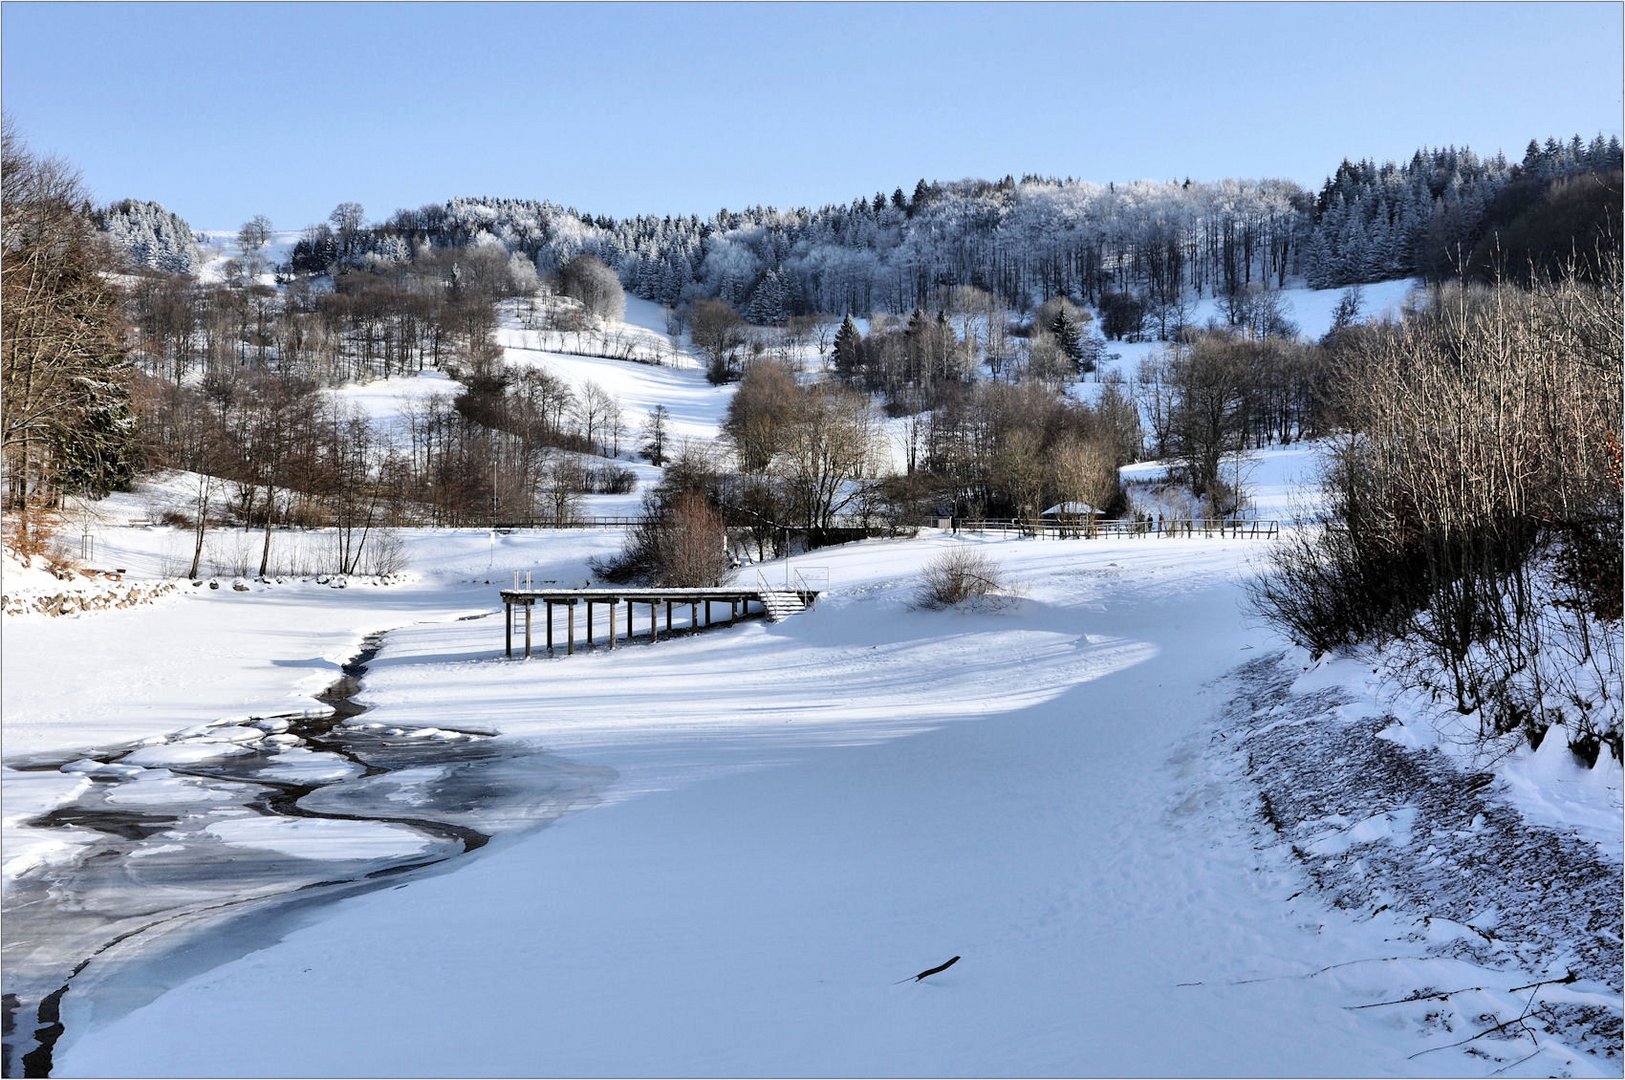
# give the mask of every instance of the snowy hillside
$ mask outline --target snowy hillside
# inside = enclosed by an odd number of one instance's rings
[[[240,255],[237,230],[203,230],[198,234],[204,238],[202,249],[202,263],[197,272],[198,280],[207,283],[218,283],[227,280],[226,264],[229,260],[238,259]],[[286,263],[295,245],[303,235],[303,230],[278,230],[270,233],[269,240],[261,252],[267,269],[259,278],[260,284],[274,284],[274,268]]]
[[[1330,330],[1338,303],[1349,290],[1345,288],[1315,289],[1299,286],[1279,290],[1280,309],[1285,318],[1297,326],[1299,337],[1317,341]],[[1405,299],[1418,283],[1414,280],[1402,279],[1360,285],[1361,304],[1358,321],[1380,321],[1386,318],[1398,318]],[[1115,371],[1131,382],[1141,360],[1165,349],[1165,343],[1152,341],[1108,341],[1106,353],[1117,357],[1100,366],[1100,376]],[[1195,326],[1224,325],[1217,298],[1204,297],[1191,304],[1190,323]],[[1086,399],[1091,394],[1087,383],[1077,389]],[[1098,376],[1088,376],[1089,381],[1098,381]]]

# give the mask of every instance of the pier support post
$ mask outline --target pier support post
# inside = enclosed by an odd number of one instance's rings
[[[573,655],[573,648],[574,642],[573,638],[575,621],[575,604],[568,605],[567,628],[567,656]]]
[[[609,617],[609,647],[612,652],[616,646],[617,628],[616,622],[617,608],[617,603],[613,599],[608,603]]]
[[[553,605],[552,601],[546,601],[546,641],[547,653],[550,658],[553,654],[554,650],[553,635]]]
[[[532,651],[532,617],[533,603],[525,603],[524,608],[524,638],[525,642],[524,655],[526,659],[530,658]]]
[[[506,656],[511,658],[513,654],[513,633],[512,602],[505,599],[504,603],[505,625],[505,648]]]

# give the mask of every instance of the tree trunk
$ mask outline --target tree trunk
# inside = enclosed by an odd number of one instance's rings
[[[267,573],[275,507],[274,496],[275,489],[274,485],[268,485],[266,496],[266,516],[261,560],[259,566],[258,574],[262,579]]]

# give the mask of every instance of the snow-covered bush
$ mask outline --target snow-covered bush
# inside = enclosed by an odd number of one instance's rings
[[[998,563],[971,547],[959,546],[935,556],[922,570],[916,593],[917,602],[923,607],[937,609],[973,603],[1000,591],[1003,587],[1002,570]]]

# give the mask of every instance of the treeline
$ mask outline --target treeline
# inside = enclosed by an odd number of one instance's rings
[[[400,524],[488,524],[497,516],[566,521],[575,516],[582,493],[631,490],[631,471],[590,458],[621,453],[631,437],[617,401],[594,384],[573,389],[543,372],[503,367],[494,334],[498,301],[538,288],[534,268],[491,243],[461,252],[425,252],[416,260],[343,276],[330,284],[295,280],[279,290],[261,280],[269,228],[259,219],[245,226],[228,280],[216,284],[135,266],[108,239],[74,171],[62,162],[33,155],[7,126],[4,145],[3,293],[0,297],[0,415],[3,419],[4,507],[11,539],[30,547],[66,494],[104,495],[146,471],[168,467],[199,474],[197,498],[176,523],[197,529],[196,572],[206,530],[225,521],[265,528],[264,567],[275,527],[320,526],[335,528],[341,541],[332,569],[352,573],[374,528]],[[328,385],[421,368],[432,363],[467,380],[458,395],[423,400],[405,412],[401,440],[386,439]],[[609,304],[601,274],[584,265],[574,278],[597,287],[596,302]],[[123,208],[140,218],[152,204]]]
[[[1294,273],[1321,287],[1411,275],[1459,276],[1477,246],[1511,223],[1496,200],[1510,184],[1545,190],[1566,177],[1614,174],[1621,166],[1619,141],[1574,138],[1534,143],[1518,164],[1456,148],[1418,150],[1405,164],[1344,161],[1316,194],[1284,180],[1097,184],[1033,176],[927,183],[814,209],[755,207],[712,215],[610,218],[535,200],[461,198],[406,211],[363,229],[357,206],[308,232],[292,253],[291,271],[324,275],[410,260],[425,247],[463,247],[493,240],[551,274],[585,252],[614,269],[626,289],[673,309],[719,298],[757,325],[781,325],[790,318],[820,313],[905,316],[945,288],[967,286],[987,291],[1020,313],[1055,295],[1101,309],[1124,298],[1140,306],[1143,316],[1120,335],[1177,333],[1177,309],[1192,298],[1281,285]]]
[[[1277,551],[1274,568],[1255,588],[1256,608],[1316,653],[1380,643],[1393,678],[1477,719],[1482,737],[1521,732],[1536,746],[1559,725],[1574,752],[1593,763],[1604,746],[1619,761],[1622,749],[1619,697],[1622,576],[1622,482],[1619,410],[1623,395],[1621,271],[1617,243],[1593,253],[1591,268],[1532,283],[1436,287],[1399,323],[1347,328],[1331,348],[1330,405],[1341,434],[1323,481],[1332,503],[1322,527],[1288,533]]]
[[[543,371],[480,377],[462,394],[423,398],[403,408],[398,438],[377,430],[364,413],[302,376],[272,371],[206,376],[198,386],[179,386],[135,371],[136,410],[141,419],[136,452],[146,467],[179,469],[216,478],[222,486],[204,489],[185,524],[196,527],[226,521],[246,526],[325,526],[362,521],[367,528],[399,525],[486,526],[498,521],[569,523],[578,517],[582,494],[631,491],[636,479],[629,469],[591,458],[618,452],[629,435],[615,400],[592,383],[577,393]]]
[[[1467,149],[1418,150],[1405,164],[1344,161],[1315,198],[1313,231],[1303,250],[1302,270],[1309,286],[1326,287],[1416,275],[1436,282],[1468,275],[1482,281],[1509,275],[1530,281],[1532,255],[1537,272],[1552,275],[1574,258],[1595,250],[1595,237],[1609,231],[1611,221],[1617,225],[1622,155],[1618,138],[1604,141],[1600,135],[1587,144],[1577,134],[1566,143],[1549,137],[1543,145],[1531,140],[1521,163],[1509,164],[1501,155],[1482,160]],[[1542,201],[1571,202],[1565,191],[1600,189],[1612,192],[1589,204],[1521,226],[1519,216]],[[1526,242],[1513,238],[1519,231],[1532,234]]]

